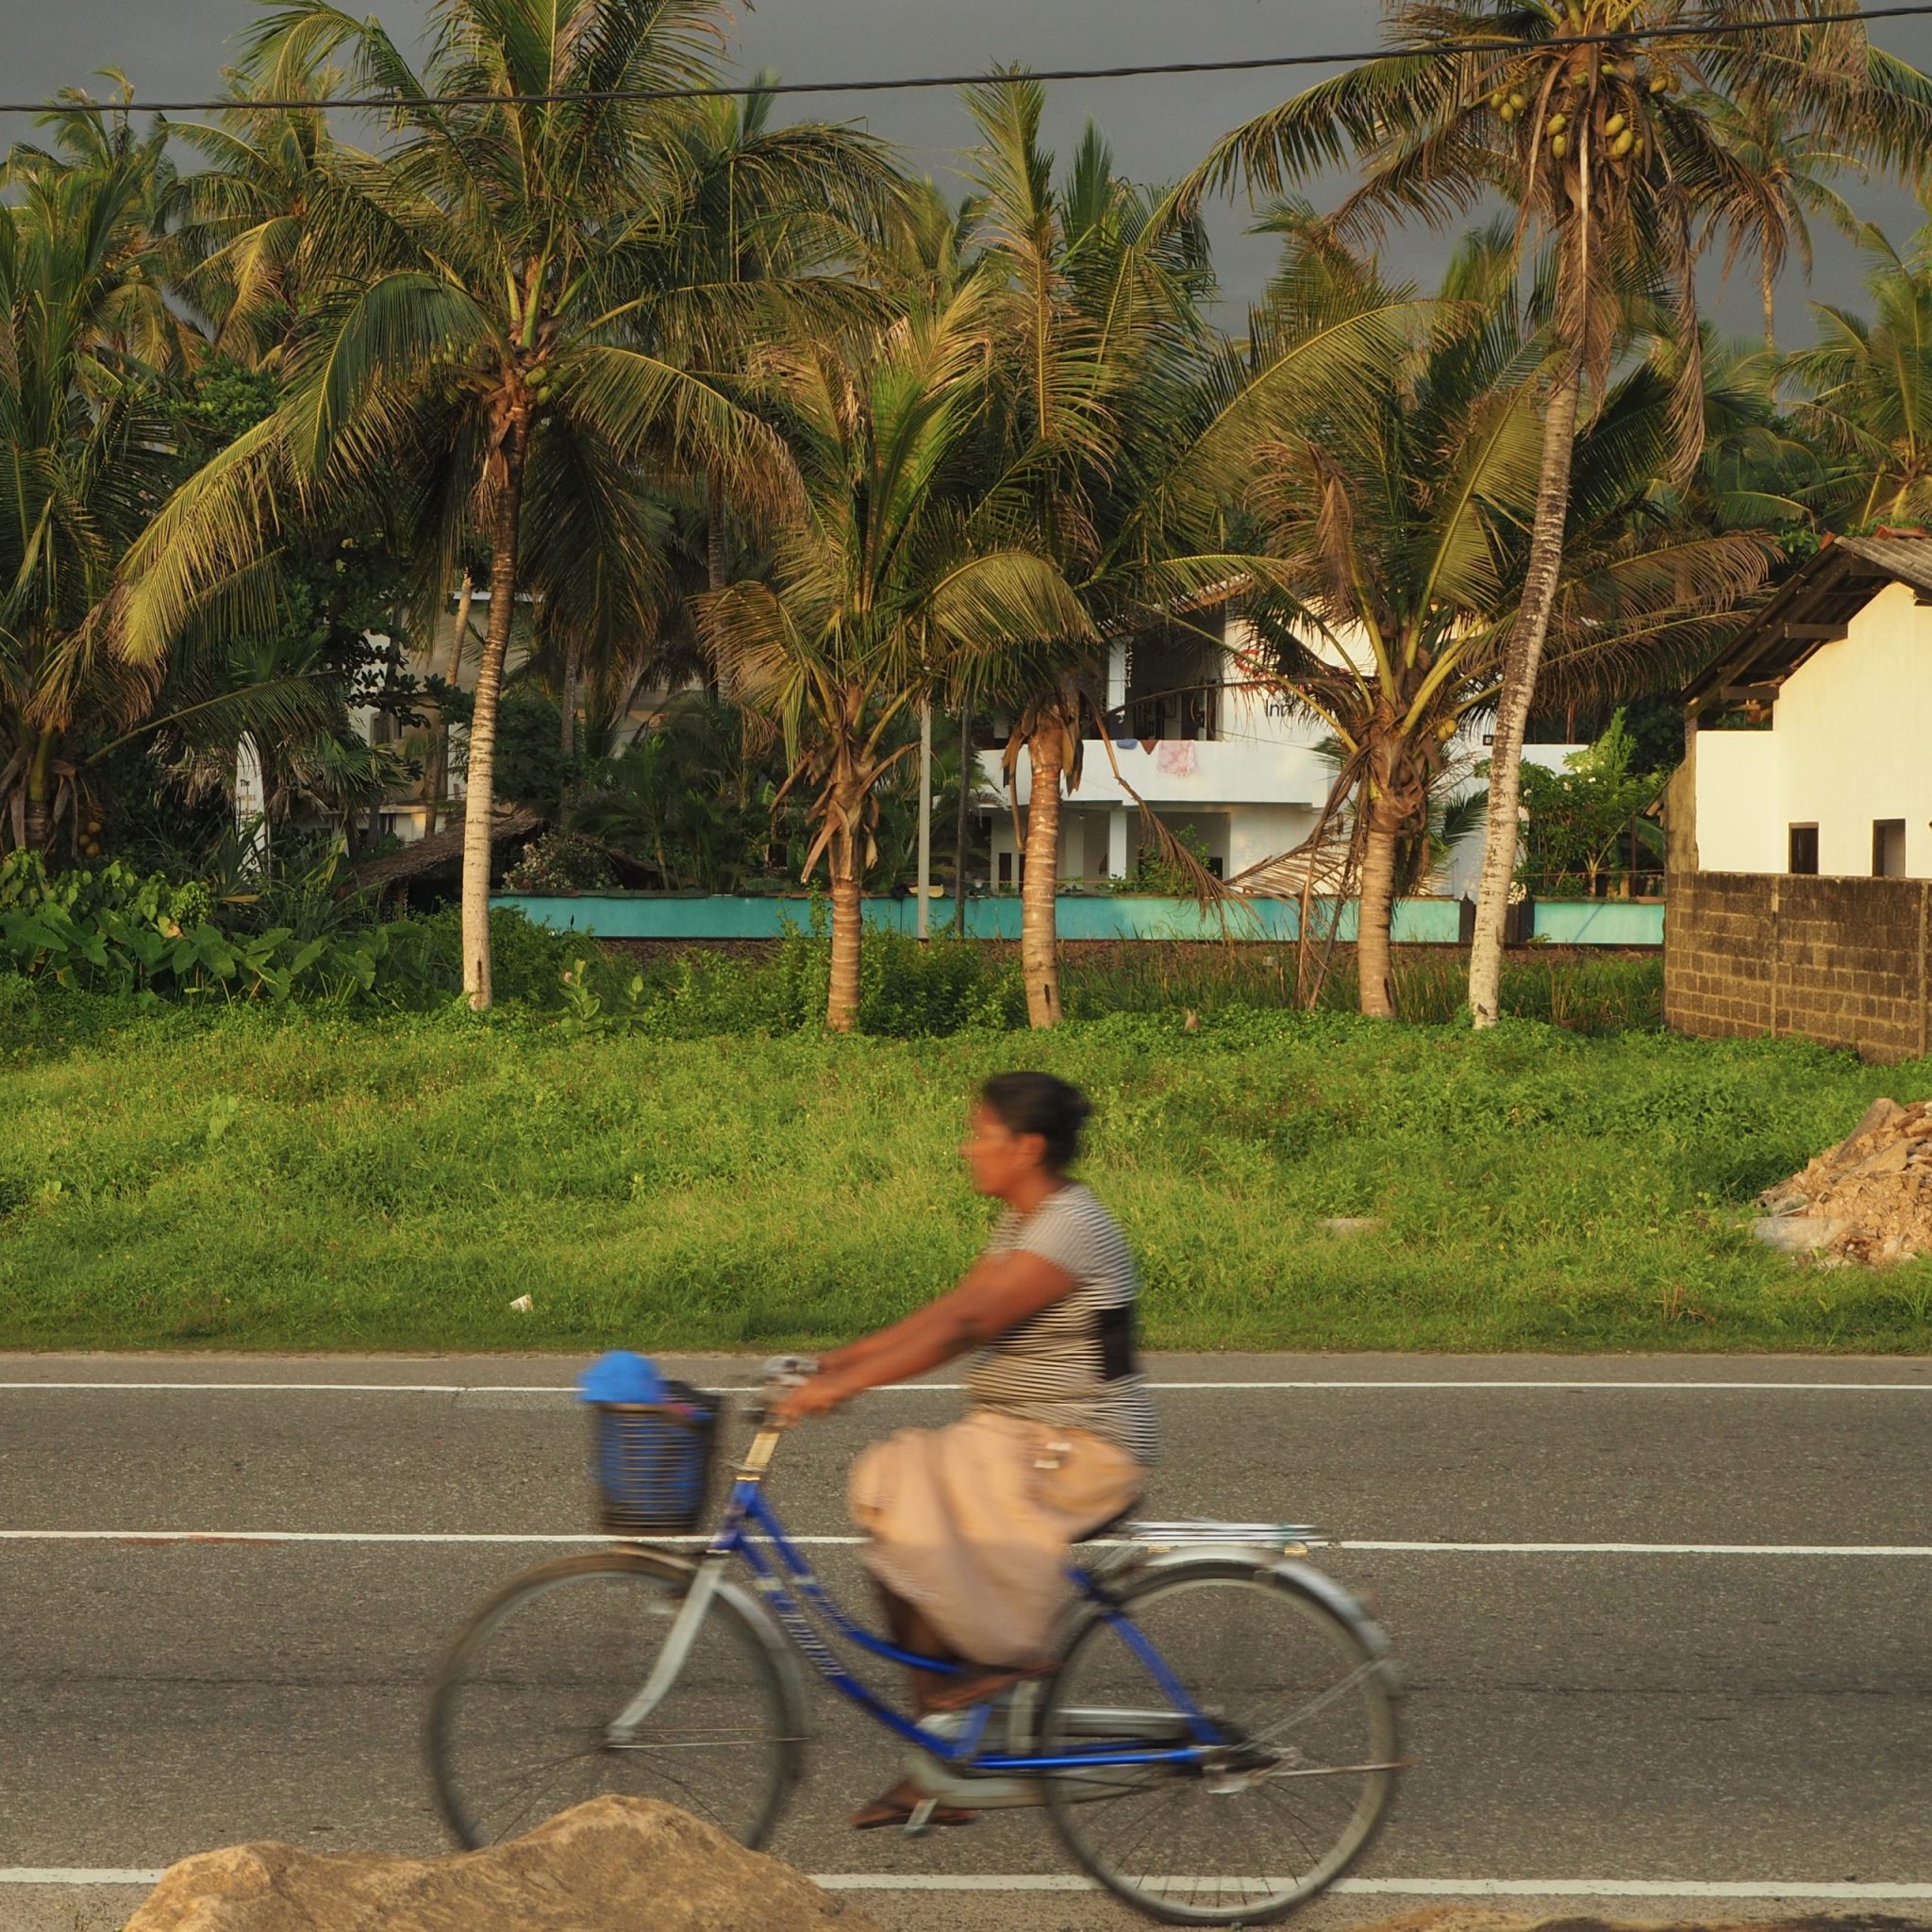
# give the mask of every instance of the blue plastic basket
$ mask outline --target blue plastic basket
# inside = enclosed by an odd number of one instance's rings
[[[664,1402],[649,1404],[593,1403],[590,1406],[592,1430],[592,1474],[601,1525],[609,1534],[631,1537],[683,1535],[695,1530],[703,1519],[709,1492],[720,1404],[684,1382],[666,1382]]]

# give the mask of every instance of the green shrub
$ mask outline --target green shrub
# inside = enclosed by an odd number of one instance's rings
[[[420,1009],[445,1003],[461,991],[460,918],[455,908],[425,918],[372,923],[365,908],[327,891],[335,864],[275,891],[218,902],[201,881],[175,882],[122,865],[50,874],[37,855],[16,852],[0,860],[0,974],[69,991],[133,1000],[142,1007],[175,999],[282,1003],[293,1000],[335,1006]],[[490,915],[498,996],[540,1006],[557,1006],[560,974],[581,942],[537,926],[516,911],[499,908]]]
[[[506,891],[540,895],[604,891],[616,884],[616,872],[609,858],[598,845],[571,832],[550,829],[529,842],[503,879]]]

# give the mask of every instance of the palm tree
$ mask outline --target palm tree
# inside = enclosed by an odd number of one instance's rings
[[[1260,681],[1331,727],[1341,760],[1333,797],[1354,802],[1346,864],[1358,879],[1357,958],[1360,1011],[1392,1017],[1391,918],[1407,848],[1424,844],[1449,751],[1470,720],[1496,705],[1511,614],[1519,600],[1541,466],[1537,386],[1549,348],[1519,301],[1511,233],[1505,226],[1471,236],[1453,261],[1436,301],[1417,308],[1412,338],[1388,355],[1380,386],[1364,397],[1316,398],[1274,446],[1250,496],[1262,544],[1283,565],[1273,594],[1259,602]],[[1599,694],[1609,674],[1658,682],[1709,639],[1710,624],[1761,580],[1770,550],[1762,537],[1666,526],[1648,503],[1653,477],[1668,453],[1671,388],[1642,368],[1615,389],[1578,448],[1563,563],[1552,620],[1550,673],[1571,696]],[[1391,300],[1373,268],[1336,252],[1320,234],[1292,242],[1274,291],[1273,326],[1295,334]],[[1328,845],[1326,814],[1313,845]]]
[[[331,149],[294,262],[306,304],[286,349],[286,394],[274,415],[208,465],[160,513],[132,560],[126,619],[130,650],[149,658],[163,650],[206,585],[271,543],[282,517],[317,514],[381,476],[399,477],[408,495],[422,613],[442,606],[470,530],[489,548],[488,612],[470,730],[462,891],[464,989],[475,1008],[491,1001],[488,904],[496,714],[513,624],[527,593],[542,595],[545,618],[597,636],[651,624],[658,575],[637,475],[718,467],[755,503],[780,476],[772,438],[718,376],[717,344],[761,321],[767,298],[740,285],[693,285],[675,220],[691,178],[691,89],[714,82],[719,14],[712,0],[447,0],[421,77],[381,26],[318,0],[293,0],[270,17],[257,52],[270,88],[340,55],[356,88],[395,99],[381,154]]]
[[[154,676],[128,664],[111,646],[111,590],[122,558],[171,481],[170,430],[158,375],[125,346],[146,332],[130,323],[147,308],[141,245],[151,186],[146,158],[135,151],[89,166],[37,165],[14,171],[16,205],[0,204],[0,821],[15,844],[42,850],[63,818],[73,832],[85,820],[85,779],[73,755],[75,734],[90,727],[126,728],[142,717],[154,694]]]
[[[208,320],[214,350],[249,365],[274,360],[304,308],[301,272],[310,218],[331,193],[334,152],[326,113],[323,108],[262,104],[327,96],[336,78],[328,70],[307,72],[285,62],[268,87],[258,75],[234,77],[234,104],[216,124],[175,123],[169,131],[208,163],[177,182],[172,201],[169,239],[181,291]]]
[[[1113,632],[1174,619],[1270,567],[1228,547],[1224,513],[1297,390],[1349,389],[1355,364],[1398,333],[1389,311],[1362,311],[1304,337],[1270,337],[1266,352],[1247,359],[1223,353],[1202,318],[1211,283],[1203,236],[1191,220],[1161,212],[1161,197],[1117,175],[1106,142],[1091,128],[1061,184],[1038,137],[1043,96],[1037,83],[1016,80],[974,89],[968,96],[982,134],[974,163],[977,227],[1004,308],[996,475],[988,501],[1021,507],[1100,626]],[[1044,639],[1011,656],[999,681],[1018,714],[1006,759],[1009,786],[1024,749],[1030,777],[1023,887],[1022,959],[1031,1024],[1051,1025],[1060,1015],[1056,922],[1061,790],[1078,785],[1085,735],[1107,739],[1099,666],[1091,643]],[[1169,858],[1207,880],[1150,812],[1142,817]]]
[[[1087,615],[1023,522],[985,496],[975,473],[1000,310],[984,281],[972,280],[941,305],[919,304],[880,334],[841,337],[815,330],[760,352],[756,367],[790,444],[800,485],[793,508],[773,530],[771,581],[741,581],[701,600],[701,628],[741,699],[770,710],[782,724],[793,784],[811,786],[808,877],[823,855],[828,861],[833,922],[827,1027],[849,1031],[858,1009],[862,876],[872,858],[877,783],[912,744],[895,744],[905,714],[960,667],[1029,639],[1091,636]]]
[[[823,286],[813,278],[854,264],[871,251],[904,190],[880,143],[854,130],[813,124],[773,125],[774,93],[760,90],[736,99],[715,98],[696,103],[684,131],[687,165],[680,207],[673,225],[686,257],[682,274],[692,285],[791,293],[808,308]],[[705,479],[705,526],[708,590],[722,589],[732,575],[732,532],[724,477],[714,469]],[[757,83],[776,85],[777,75],[761,72]],[[852,291],[842,289],[843,305],[849,308]]]
[[[1857,23],[1783,25],[1763,0],[1385,0],[1385,28],[1399,49],[1317,85],[1225,136],[1187,185],[1187,196],[1242,179],[1275,195],[1321,167],[1357,161],[1363,175],[1332,219],[1341,235],[1371,239],[1406,214],[1441,225],[1499,193],[1555,258],[1552,325],[1557,348],[1544,385],[1543,432],[1531,550],[1496,710],[1489,818],[1469,990],[1477,1025],[1497,1018],[1503,932],[1518,833],[1521,752],[1557,591],[1574,433],[1585,391],[1601,394],[1636,305],[1658,291],[1669,317],[1658,325],[1678,351],[1673,470],[1683,475],[1694,461],[1702,412],[1693,270],[1700,229],[1749,208],[1759,250],[1775,228],[1774,198],[1754,187],[1743,158],[1721,137],[1712,118],[1717,103],[1771,99],[1836,152],[1916,171],[1932,129],[1932,86],[1914,70],[1872,47]]]
[[[59,192],[61,184],[80,179],[114,184],[101,202],[83,194],[80,202],[108,221],[111,243],[102,259],[112,261],[112,289],[95,289],[90,302],[89,332],[96,346],[160,372],[176,373],[192,361],[201,344],[192,327],[169,300],[169,258],[161,239],[178,185],[168,147],[173,128],[157,115],[144,134],[137,131],[126,108],[134,91],[125,75],[110,68],[102,75],[114,83],[114,98],[103,105],[80,89],[62,89],[37,124],[53,132],[51,147],[25,142],[12,147],[0,173],[0,186]]]
[[[1146,222],[1146,196],[1116,175],[1105,144],[1091,125],[1067,181],[1056,187],[1053,157],[1039,144],[1044,92],[1040,83],[1016,79],[967,91],[981,140],[973,160],[974,226],[988,266],[1000,279],[1004,314],[998,442],[987,454],[999,472],[991,501],[1023,503],[1046,549],[1075,579],[1087,577],[1096,558],[1093,494],[1123,448],[1137,376],[1150,401],[1160,387],[1152,361],[1164,329],[1184,340],[1199,328],[1196,298],[1206,287],[1202,258],[1181,227],[1158,235]],[[1090,651],[1034,647],[1009,664],[1006,684],[1018,711],[1004,765],[1011,788],[1023,748],[1030,770],[1022,884],[1022,966],[1031,1025],[1053,1025],[1060,1014],[1057,940],[1061,790],[1079,784],[1083,731],[1093,710],[1094,666]]]
[[[1852,241],[1863,240],[1867,226],[1830,183],[1831,177],[1856,161],[1831,149],[1813,128],[1795,119],[1782,96],[1753,94],[1741,98],[1715,97],[1708,109],[1713,130],[1738,165],[1729,193],[1707,217],[1707,232],[1727,238],[1724,273],[1726,279],[1746,245],[1757,256],[1766,354],[1775,355],[1775,287],[1788,257],[1794,254],[1808,283],[1815,261],[1808,218],[1824,216]]]
[[[1932,515],[1932,262],[1923,254],[1905,258],[1880,242],[1881,256],[1866,283],[1874,305],[1871,320],[1836,305],[1813,305],[1819,332],[1815,347],[1791,356],[1786,368],[1801,391],[1794,405],[1795,420],[1826,455],[1827,477],[1816,500],[1832,526],[1855,528],[1878,521],[1919,525]]]

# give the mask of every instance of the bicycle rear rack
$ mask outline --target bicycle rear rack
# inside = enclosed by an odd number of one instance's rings
[[[1213,1545],[1265,1548],[1298,1555],[1329,1541],[1315,1525],[1272,1523],[1237,1523],[1197,1519],[1172,1521],[1132,1521],[1124,1526],[1130,1543],[1149,1550]]]

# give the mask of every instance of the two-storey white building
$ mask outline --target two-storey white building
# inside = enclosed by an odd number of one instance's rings
[[[1083,744],[1081,782],[1062,805],[1059,875],[1063,881],[1093,884],[1132,874],[1141,849],[1141,818],[1129,788],[1174,831],[1192,831],[1218,875],[1231,879],[1297,848],[1313,831],[1337,772],[1320,750],[1330,731],[1242,668],[1249,633],[1241,618],[1217,612],[1111,642],[1106,696],[1109,715],[1125,721],[1122,735],[1110,747],[1095,739]],[[1025,809],[1031,778],[1024,755],[1019,760],[1016,799],[1008,800],[997,749],[980,754],[983,781],[1003,802],[991,818],[992,887],[1007,890],[1018,884],[1021,865],[1011,806]],[[1483,842],[1475,836],[1457,848],[1433,887],[1453,898],[1474,891]],[[1488,753],[1484,733],[1474,728],[1452,746],[1448,762],[1457,790],[1481,781],[1473,775]],[[1578,746],[1565,743],[1528,745],[1525,758],[1556,767]]]
[[[1335,774],[1316,750],[1321,736],[1275,695],[1244,687],[1228,645],[1240,641],[1238,621],[1212,625],[1224,642],[1200,634],[1210,625],[1163,627],[1112,641],[1109,656],[1106,704],[1120,734],[1110,746],[1095,739],[1083,744],[1081,781],[1062,806],[1060,877],[1093,882],[1132,873],[1141,839],[1137,793],[1172,829],[1192,831],[1219,874],[1229,877],[1297,845],[1312,828]],[[991,885],[1010,889],[1019,879],[1011,810],[1004,808],[991,815]],[[999,751],[980,756],[985,783],[1005,801]],[[1017,805],[1024,810],[1030,795],[1030,773],[1023,756],[1017,774]]]

